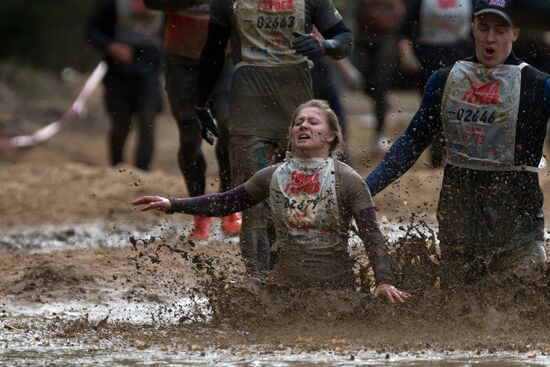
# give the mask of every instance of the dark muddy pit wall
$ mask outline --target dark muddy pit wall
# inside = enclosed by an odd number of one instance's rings
[[[520,27],[545,30],[550,30],[550,0],[514,0],[511,6],[511,10],[515,24]]]
[[[91,9],[96,0],[83,1],[76,3],[70,0],[2,0],[0,4],[0,35],[2,43],[0,50],[0,60],[11,60],[42,69],[48,69],[58,72],[68,66],[82,71],[91,70],[100,58],[85,41],[83,27]]]

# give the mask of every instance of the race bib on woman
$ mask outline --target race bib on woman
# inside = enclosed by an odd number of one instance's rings
[[[338,213],[336,193],[336,185],[334,159],[314,159],[310,160],[292,159],[283,163],[274,173],[271,205],[277,229],[283,237],[296,245],[302,245],[308,248],[320,248],[334,246],[338,241]],[[278,198],[274,198],[274,192],[279,192]]]

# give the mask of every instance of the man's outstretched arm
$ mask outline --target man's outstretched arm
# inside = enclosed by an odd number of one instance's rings
[[[430,78],[426,84],[425,92],[420,106],[403,135],[397,139],[388,152],[384,156],[382,161],[365,179],[373,196],[380,192],[391,183],[403,175],[407,170],[411,168],[423,152],[430,144],[438,132],[441,126],[440,109],[444,81],[441,83],[439,72],[435,72]]]
[[[199,81],[196,102],[196,106],[203,108],[206,107],[211,94],[222,71],[225,59],[226,48],[231,32],[230,28],[212,21],[210,21],[208,31],[208,37],[205,45],[202,51],[201,56],[199,70]]]

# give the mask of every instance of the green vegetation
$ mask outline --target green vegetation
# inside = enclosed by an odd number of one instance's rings
[[[0,5],[0,32],[2,44],[0,48],[0,59],[7,59],[17,63],[22,63],[35,67],[57,71],[68,66],[81,70],[90,70],[99,59],[99,55],[84,41],[84,27],[91,8],[95,4],[93,0],[78,1],[70,0],[1,0]]]

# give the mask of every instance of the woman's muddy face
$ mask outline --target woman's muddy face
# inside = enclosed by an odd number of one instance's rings
[[[325,116],[317,107],[306,107],[298,113],[292,127],[291,137],[292,147],[296,157],[311,158],[317,157],[321,158],[328,157],[330,146],[335,137],[332,132]]]

